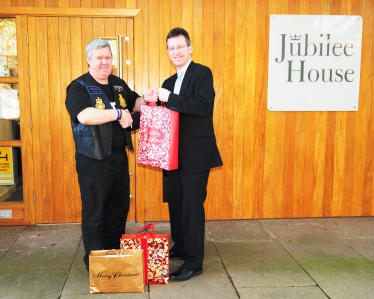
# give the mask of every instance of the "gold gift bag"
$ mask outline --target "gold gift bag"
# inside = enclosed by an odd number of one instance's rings
[[[89,257],[90,293],[111,293],[134,292],[144,292],[143,255],[143,250],[113,250],[98,250],[90,252]]]

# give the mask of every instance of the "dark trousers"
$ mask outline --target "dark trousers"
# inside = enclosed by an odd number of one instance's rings
[[[210,170],[206,170],[198,173],[187,173],[180,165],[179,169],[167,172],[167,194],[169,209],[171,232],[171,237],[175,244],[172,249],[174,252],[184,252],[187,257],[183,266],[189,270],[197,270],[202,267],[204,256],[205,218],[204,202],[207,194],[206,189]]]
[[[76,155],[76,167],[81,194],[82,206],[82,232],[85,254],[83,260],[88,270],[89,257],[90,250],[114,249],[120,249],[120,237],[125,231],[126,221],[129,209],[130,199],[130,191],[129,174],[127,154],[124,149],[115,151],[109,156],[102,160],[92,159],[78,153]]]

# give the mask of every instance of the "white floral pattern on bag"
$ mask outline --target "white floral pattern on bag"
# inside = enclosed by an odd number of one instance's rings
[[[169,280],[169,238],[157,238],[147,237],[147,255],[148,277],[148,283],[153,284],[167,284]],[[121,249],[141,249],[141,238],[127,239],[121,238],[120,243]]]
[[[138,146],[137,163],[160,168],[167,170],[170,170],[172,136],[171,127],[171,121],[172,113],[178,113],[161,106],[149,106],[143,105],[141,109],[139,133]]]

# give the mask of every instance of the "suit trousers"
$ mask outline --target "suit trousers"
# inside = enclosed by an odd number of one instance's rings
[[[210,169],[195,173],[187,173],[180,164],[178,170],[167,171],[167,197],[168,201],[171,231],[171,237],[174,243],[172,250],[176,252],[183,252],[187,255],[183,268],[194,271],[202,268],[204,256],[205,218],[204,202],[207,194],[207,185]]]
[[[90,250],[116,249],[120,249],[120,239],[125,230],[130,201],[130,188],[128,164],[127,154],[124,148],[114,152],[102,160],[93,159],[77,153],[76,156],[76,167],[81,194],[82,206],[82,234],[85,251],[83,260],[88,270],[89,256]]]

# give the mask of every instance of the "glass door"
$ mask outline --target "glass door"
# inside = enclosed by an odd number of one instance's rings
[[[22,171],[21,148],[20,123],[20,109],[18,89],[17,45],[16,40],[16,18],[0,18],[0,142],[0,203],[7,202],[23,202],[23,196]],[[0,218],[4,218],[12,212],[0,210]]]
[[[0,20],[0,225],[12,225],[29,224],[33,223],[31,212],[32,205],[25,199],[29,198],[25,191],[25,171],[30,174],[30,169],[21,162],[27,161],[26,156],[24,138],[22,132],[25,132],[24,128],[28,126],[22,111],[22,107],[27,108],[20,99],[21,84],[20,67],[23,61],[27,61],[27,59],[20,59],[19,53],[23,53],[23,43],[17,44],[21,31],[16,32],[20,25],[21,18],[17,17],[2,17]]]

